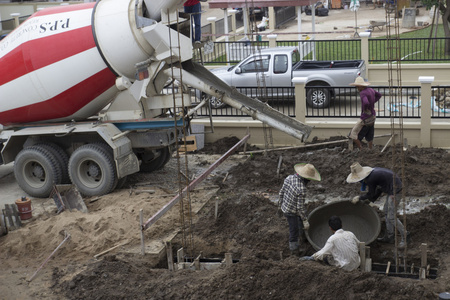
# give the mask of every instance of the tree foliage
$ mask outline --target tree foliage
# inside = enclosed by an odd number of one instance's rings
[[[436,14],[437,13],[436,17],[437,17],[441,16],[442,18],[443,27],[445,35],[446,38],[450,39],[450,29],[449,25],[450,19],[450,0],[421,0],[422,4],[429,10],[433,7],[437,8]],[[450,42],[448,39],[445,43],[445,53],[450,56]]]

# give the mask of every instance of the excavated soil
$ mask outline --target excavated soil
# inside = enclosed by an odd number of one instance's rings
[[[261,155],[255,147],[248,146],[246,155],[233,155],[189,195],[195,212],[189,217],[184,213],[184,230],[181,231],[180,204],[174,207],[145,233],[146,241],[165,242],[171,230],[180,232],[171,240],[174,258],[179,248],[184,247],[188,260],[200,256],[221,261],[226,253],[231,253],[235,263],[212,270],[188,270],[168,271],[166,259],[157,259],[139,254],[139,209],[144,208],[147,217],[152,215],[172,199],[178,188],[178,179],[197,177],[239,140],[234,137],[221,140],[187,156],[189,168],[180,177],[176,157],[161,171],[131,176],[123,189],[99,199],[84,199],[90,213],[66,212],[56,215],[52,209],[0,239],[1,279],[0,295],[7,298],[24,299],[40,298],[53,299],[437,299],[440,292],[450,291],[448,249],[450,245],[449,180],[450,156],[446,150],[414,147],[394,154],[390,147],[381,153],[382,146],[376,146],[374,150],[349,151],[346,143],[285,151],[269,151]],[[364,165],[390,168],[399,165],[398,173],[404,173],[406,207],[411,210],[406,215],[407,227],[412,236],[406,252],[407,265],[421,266],[420,244],[427,243],[428,262],[432,271],[437,270],[437,278],[421,280],[357,271],[348,272],[316,262],[302,262],[288,252],[288,226],[286,220],[277,216],[276,198],[284,178],[293,172],[294,164],[304,162],[313,163],[322,175],[322,182],[311,182],[308,186],[308,211],[329,201],[350,199],[359,193],[359,185],[345,183],[350,167],[355,160]],[[370,255],[374,262],[382,264],[394,263],[395,251],[393,245],[375,242],[370,245]],[[72,236],[43,267],[31,282],[27,281],[45,259],[63,239],[66,231]],[[147,182],[156,192],[135,194],[131,188]],[[312,254],[315,250],[306,242],[301,246],[305,254]],[[122,245],[94,260],[93,256],[117,245]],[[399,251],[398,256],[404,261],[404,251]],[[182,207],[189,207],[187,199]],[[380,199],[376,204],[383,205]]]

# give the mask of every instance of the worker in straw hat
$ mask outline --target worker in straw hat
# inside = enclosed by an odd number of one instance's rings
[[[359,93],[361,102],[361,113],[360,118],[351,131],[349,137],[353,139],[359,149],[362,149],[361,141],[365,138],[368,143],[369,149],[372,149],[373,143],[374,131],[374,127],[376,116],[374,107],[376,102],[380,99],[382,95],[377,91],[373,89],[368,87],[370,83],[365,81],[361,76],[356,78],[355,82],[350,84],[351,85],[356,87]]]
[[[284,181],[283,185],[279,193],[279,211],[283,213],[288,222],[289,228],[289,247],[291,254],[299,256],[299,238],[300,236],[304,242],[306,239],[304,233],[304,231],[309,229],[309,223],[307,217],[305,205],[306,191],[306,186],[311,180],[316,181],[321,181],[321,177],[318,171],[312,164],[306,163],[298,163],[294,167],[296,173],[287,177]]]
[[[383,193],[387,194],[384,205],[384,209],[386,228],[385,235],[377,240],[381,242],[394,243],[395,233],[395,222],[397,222],[397,228],[400,234],[401,239],[398,245],[400,248],[404,247],[405,241],[405,231],[403,225],[396,215],[396,203],[399,197],[398,196],[402,189],[402,183],[399,177],[391,170],[384,168],[377,167],[373,168],[368,166],[362,167],[357,161],[350,166],[351,171],[346,180],[349,183],[361,183],[361,191],[365,191],[368,187],[368,192],[360,196],[356,196],[350,201],[354,204],[356,204],[360,201],[371,202],[375,202],[381,195]]]

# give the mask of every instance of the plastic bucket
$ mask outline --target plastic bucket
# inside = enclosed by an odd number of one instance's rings
[[[18,199],[14,202],[17,206],[21,220],[26,220],[32,218],[31,199],[24,197],[20,198],[22,199]]]
[[[328,221],[331,216],[335,215],[341,218],[343,229],[349,231],[353,232],[360,242],[365,242],[367,245],[373,242],[379,235],[381,228],[381,221],[376,211],[371,206],[358,202],[357,204],[353,204],[349,201],[336,201],[319,207],[313,210],[310,214],[308,218],[310,224],[310,228],[306,233],[306,237],[315,250],[320,250],[325,244],[327,240],[332,234],[328,224]]]

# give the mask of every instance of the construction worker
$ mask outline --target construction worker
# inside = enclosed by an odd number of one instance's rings
[[[384,236],[378,239],[379,242],[394,243],[395,225],[395,220],[397,223],[397,228],[401,236],[401,240],[397,247],[403,248],[405,241],[405,231],[403,225],[396,215],[396,203],[398,196],[402,189],[402,183],[399,177],[391,170],[384,168],[377,167],[373,168],[367,166],[362,167],[357,161],[350,166],[351,171],[346,180],[349,183],[361,182],[361,190],[364,191],[368,188],[368,192],[365,194],[360,196],[356,196],[350,201],[354,204],[358,203],[359,201],[374,202],[380,197],[383,192],[387,194],[384,206],[384,210],[386,226],[386,231]]]
[[[361,113],[360,118],[351,131],[348,138],[352,138],[360,150],[362,149],[361,141],[365,138],[368,143],[369,149],[372,149],[373,145],[374,132],[374,128],[376,117],[374,106],[377,101],[382,97],[381,93],[373,89],[368,87],[370,83],[365,81],[361,76],[356,78],[355,82],[349,85],[356,86],[356,87],[360,95],[361,105]]]
[[[306,256],[299,259],[302,260],[322,260],[327,264],[339,267],[347,271],[351,271],[359,267],[360,263],[360,257],[358,253],[359,241],[353,233],[342,229],[342,220],[337,216],[331,216],[328,222],[330,229],[333,233],[328,239],[324,247],[320,250],[311,256]]]
[[[306,187],[310,180],[321,181],[321,177],[318,171],[312,164],[301,163],[294,166],[296,174],[290,175],[285,179],[282,187],[279,193],[279,201],[278,203],[279,211],[283,213],[288,222],[289,228],[289,247],[291,254],[299,256],[299,237],[302,237],[303,241],[306,240],[304,231],[309,229],[309,223],[307,218],[305,206]]]
[[[199,0],[188,0],[183,4],[184,8],[184,12],[186,13],[190,13],[191,14],[192,22],[192,30],[194,34],[193,34],[192,38],[194,43],[199,44],[201,44],[201,4]]]

